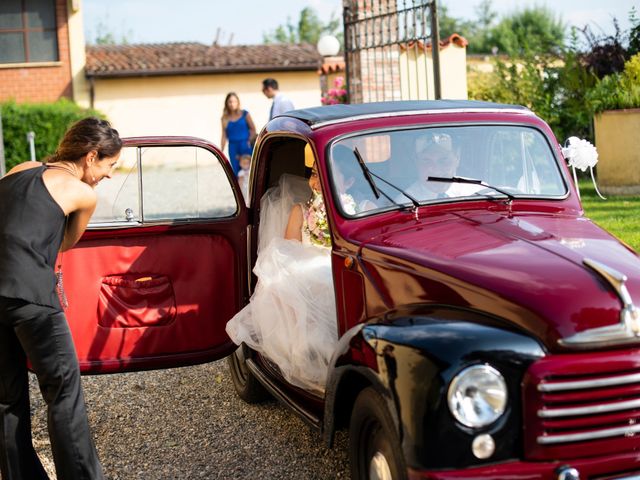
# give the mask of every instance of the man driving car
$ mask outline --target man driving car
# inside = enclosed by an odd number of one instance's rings
[[[417,174],[417,178],[406,190],[408,194],[414,197],[419,201],[471,195],[479,189],[477,185],[430,181],[428,177],[437,177],[450,178],[455,176],[459,163],[459,158],[454,152],[449,138],[442,141],[431,141],[427,143],[416,142],[416,149],[415,162]],[[405,200],[399,198],[400,202]]]

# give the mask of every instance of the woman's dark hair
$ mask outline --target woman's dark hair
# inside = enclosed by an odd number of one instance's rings
[[[88,117],[74,123],[65,133],[57,148],[55,153],[47,158],[47,163],[52,163],[60,161],[76,161],[91,151],[96,150],[98,154],[98,159],[102,159],[106,157],[112,157],[118,154],[122,148],[122,142],[117,131],[112,127],[108,121],[92,117]]]
[[[231,97],[235,97],[238,101],[238,109],[240,109],[240,101],[238,95],[234,92],[229,92],[226,96],[225,98],[223,111],[223,115],[228,116],[232,114],[229,110],[228,106],[228,102]]]

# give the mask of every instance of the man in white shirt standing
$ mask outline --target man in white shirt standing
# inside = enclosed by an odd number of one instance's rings
[[[272,78],[265,78],[262,83],[262,91],[267,98],[273,99],[273,101],[270,112],[269,119],[270,120],[276,116],[283,113],[294,109],[295,108],[291,100],[279,91],[278,82]]]

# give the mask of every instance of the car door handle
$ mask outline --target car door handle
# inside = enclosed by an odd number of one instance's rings
[[[125,211],[125,215],[126,221],[130,222],[134,220],[134,216],[133,211],[131,208],[126,208]]]

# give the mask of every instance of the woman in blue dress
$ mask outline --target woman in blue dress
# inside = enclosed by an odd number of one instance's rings
[[[222,131],[221,148],[223,151],[228,141],[228,146],[229,160],[236,176],[240,170],[239,161],[240,155],[252,153],[252,146],[256,136],[256,129],[250,114],[245,110],[241,110],[239,98],[234,92],[230,92],[226,96],[221,120],[222,124]]]

